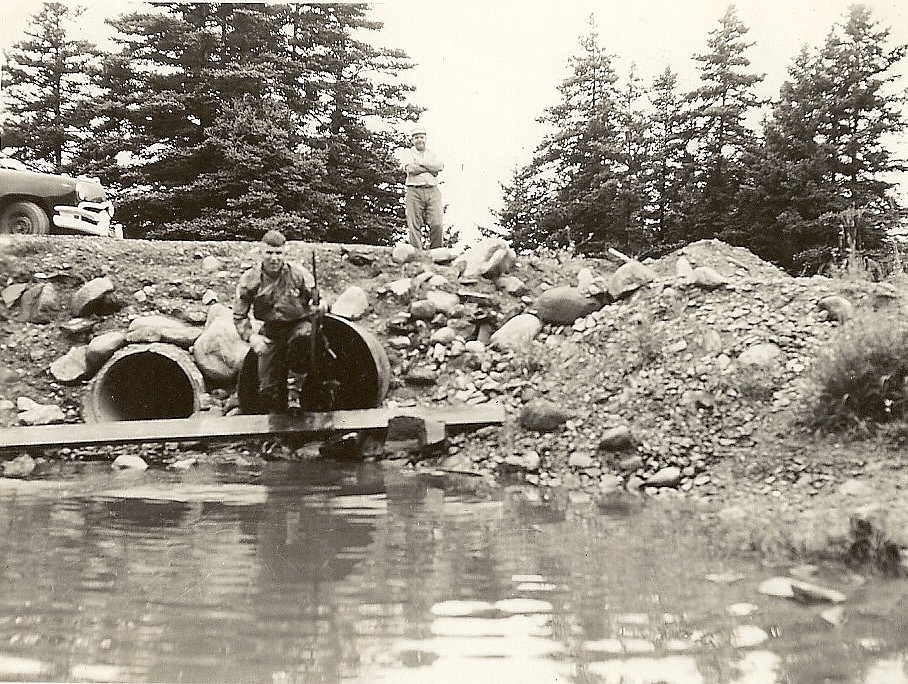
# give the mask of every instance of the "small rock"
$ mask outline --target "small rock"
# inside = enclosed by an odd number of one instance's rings
[[[42,283],[29,287],[22,295],[19,300],[20,312],[20,318],[26,321],[40,323],[48,323],[55,319],[54,312],[58,305],[58,295],[52,283]]]
[[[837,295],[832,295],[823,298],[818,303],[818,307],[828,314],[829,319],[842,323],[846,322],[852,318],[854,314],[854,307],[850,301],[844,297]]]
[[[728,284],[728,280],[712,268],[706,266],[702,266],[694,269],[691,279],[691,284],[705,290],[713,290]]]
[[[430,257],[433,263],[440,264],[446,264],[452,262],[455,258],[455,254],[450,248],[444,247],[434,248],[429,250]]]
[[[482,341],[478,340],[472,340],[465,343],[464,348],[465,351],[475,354],[480,354],[484,353],[486,348]]]
[[[393,349],[403,350],[401,349],[407,349],[411,346],[411,342],[409,337],[403,336],[395,336],[388,339],[387,341],[387,345]]]
[[[435,331],[430,337],[430,341],[434,343],[438,343],[446,345],[454,341],[457,335],[456,331],[448,326],[445,326]]]
[[[535,300],[535,305],[539,318],[544,322],[561,325],[572,324],[577,320],[601,308],[601,303],[597,300],[583,294],[578,288],[570,287],[553,287],[544,292]]]
[[[436,305],[432,302],[428,300],[419,300],[411,303],[410,308],[410,315],[415,319],[429,321],[434,317],[438,310]]]
[[[111,331],[101,334],[91,340],[87,346],[85,354],[86,363],[90,371],[94,371],[100,368],[115,352],[126,344],[126,334],[121,331]]]
[[[844,621],[844,607],[840,606],[835,606],[825,610],[820,613],[821,618],[828,623],[834,626],[840,626]]]
[[[757,605],[750,603],[743,602],[732,604],[726,607],[726,612],[730,615],[738,617],[744,617],[755,613],[758,609]]]
[[[675,466],[667,466],[658,471],[646,480],[646,485],[652,487],[676,487],[680,482],[682,478],[682,474],[681,469]]]
[[[112,468],[117,469],[125,469],[144,470],[148,468],[147,462],[139,456],[126,454],[121,454],[112,462]]]
[[[15,283],[4,288],[0,294],[7,308],[12,308],[19,300],[21,296],[30,285],[27,283]]]
[[[847,599],[846,595],[841,592],[803,581],[796,581],[791,581],[791,586],[793,597],[800,602],[805,603],[828,602],[835,603],[839,603],[843,602]]]
[[[739,581],[745,577],[742,574],[733,572],[720,572],[716,573],[710,573],[705,576],[708,581],[719,584],[730,584]]]
[[[613,300],[617,300],[628,295],[656,279],[655,271],[636,260],[632,260],[621,265],[612,276],[608,284],[608,292]]]
[[[710,329],[705,333],[701,342],[701,345],[705,353],[714,353],[718,351],[722,348],[722,339],[720,335],[717,331]]]
[[[212,273],[221,269],[221,260],[212,255],[206,255],[201,262],[201,267],[204,273]]]
[[[574,452],[569,456],[568,463],[569,467],[580,469],[590,468],[596,464],[592,456],[586,453],[578,452]]]
[[[433,290],[426,293],[425,298],[435,306],[437,311],[441,311],[449,314],[453,312],[460,303],[460,299],[457,294],[437,290]]]
[[[517,262],[515,251],[502,238],[488,238],[470,248],[453,262],[453,266],[456,267],[462,280],[469,280],[480,276],[491,279],[495,279],[509,272]]]
[[[625,425],[621,425],[605,430],[602,435],[598,447],[600,451],[608,451],[612,452],[621,451],[631,447],[634,443],[632,435],[629,427]]]
[[[794,594],[791,587],[792,580],[790,578],[777,576],[763,581],[758,587],[758,591],[763,594],[773,596],[785,598],[792,598]]]
[[[758,626],[752,625],[738,625],[732,631],[731,642],[733,647],[738,648],[749,648],[760,644],[768,640],[769,636],[767,632]]]
[[[4,477],[15,478],[20,478],[25,477],[32,473],[37,466],[35,459],[26,453],[7,461],[0,463],[0,468]]]
[[[556,404],[545,400],[536,400],[528,403],[521,412],[518,423],[525,429],[542,433],[553,432],[563,425],[572,415]]]
[[[412,286],[413,282],[411,278],[403,278],[390,282],[387,287],[395,296],[401,297],[408,293]]]
[[[396,245],[392,250],[392,258],[396,263],[401,264],[411,261],[415,258],[417,252],[416,248],[409,244],[405,243]]]
[[[528,289],[524,282],[517,276],[508,275],[498,278],[495,282],[498,289],[514,297],[519,297],[527,293]]]
[[[436,373],[430,369],[424,368],[416,368],[408,371],[404,377],[405,382],[409,385],[418,386],[430,386],[435,384],[437,380]]]
[[[687,258],[681,255],[676,262],[675,274],[677,278],[689,281],[693,280],[694,270],[691,264]]]
[[[865,481],[858,479],[848,479],[839,486],[839,494],[846,496],[872,496],[876,491],[874,487]]]
[[[746,366],[754,366],[762,368],[766,368],[784,361],[784,354],[778,346],[772,343],[760,343],[750,347],[740,354],[737,360],[739,364]]]
[[[90,318],[79,317],[68,320],[60,325],[60,328],[70,335],[75,336],[83,335],[91,332],[96,324],[95,320]]]

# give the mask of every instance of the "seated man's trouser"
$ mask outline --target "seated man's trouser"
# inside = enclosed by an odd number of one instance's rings
[[[308,371],[310,363],[310,352],[309,337],[311,333],[311,324],[309,320],[300,321],[266,321],[260,333],[272,340],[258,356],[259,395],[262,407],[267,412],[281,412],[286,410],[288,405],[288,373],[291,368],[296,372],[303,373]],[[291,350],[294,358],[288,357]]]

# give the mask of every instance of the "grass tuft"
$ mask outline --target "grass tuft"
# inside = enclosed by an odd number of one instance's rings
[[[876,313],[857,318],[850,322],[815,365],[813,375],[816,391],[807,421],[809,427],[822,432],[854,432],[868,434],[881,425],[908,418],[908,323],[894,316]]]

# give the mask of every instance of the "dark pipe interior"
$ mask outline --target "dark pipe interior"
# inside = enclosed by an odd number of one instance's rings
[[[153,352],[147,351],[125,356],[109,368],[98,389],[99,409],[103,420],[132,420],[185,418],[193,415],[195,395],[193,384],[182,368],[174,360]]]
[[[336,381],[337,387],[331,410],[347,410],[371,408],[380,405],[388,389],[389,371],[384,351],[376,340],[374,350],[363,336],[371,333],[361,332],[353,325],[337,317],[329,315],[323,319],[323,331],[333,356],[323,355],[317,376],[321,382]],[[237,392],[241,410],[245,413],[257,413],[261,410],[258,399],[258,374],[256,353],[249,351],[238,378]],[[292,343],[288,351],[290,371],[299,373],[307,370],[300,367],[299,359],[309,359],[308,349],[297,349]],[[307,405],[307,385],[303,385],[300,401],[304,410],[321,410]]]

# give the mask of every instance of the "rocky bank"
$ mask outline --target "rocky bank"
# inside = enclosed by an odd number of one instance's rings
[[[798,552],[855,546],[855,528],[865,522],[897,550],[908,545],[902,491],[908,483],[905,454],[881,440],[854,442],[810,435],[798,423],[811,401],[813,364],[851,318],[872,311],[904,312],[908,296],[904,283],[792,277],[741,248],[714,241],[699,241],[652,263],[581,259],[565,252],[518,257],[501,241],[489,241],[458,255],[444,249],[415,255],[410,249],[290,243],[290,256],[307,264],[314,248],[321,293],[336,309],[379,336],[392,364],[387,406],[503,403],[509,419],[506,425],[453,436],[431,455],[409,447],[388,449],[382,457],[425,468],[528,483],[542,492],[563,492],[619,509],[653,497],[683,499],[696,515],[711,517],[730,543],[757,550],[773,546]],[[255,262],[254,246],[247,243],[116,241],[79,237],[6,236],[0,252],[0,325],[5,363],[0,372],[0,425],[81,421],[90,374],[123,345],[162,341],[188,351],[203,369],[207,388],[201,409],[221,414],[236,410],[228,375],[245,350],[229,338],[209,356],[226,368],[201,360],[199,339],[230,303],[237,276]],[[310,457],[311,446],[252,442],[217,446],[138,445],[127,450],[157,468],[194,458],[244,459]],[[2,454],[5,476],[40,474],[42,464],[57,459],[110,458],[112,449],[57,449],[38,454]]]

